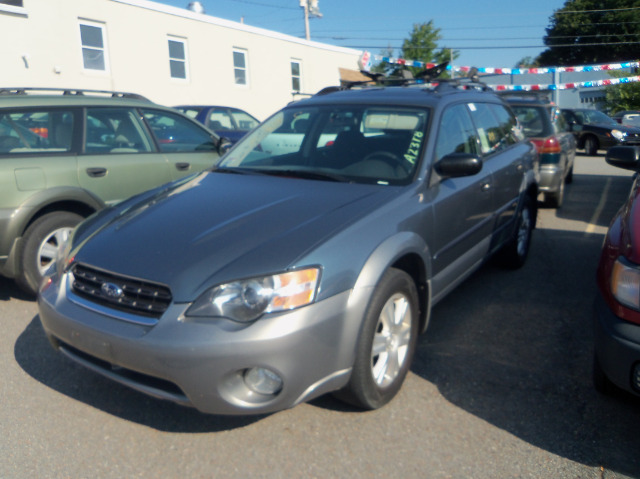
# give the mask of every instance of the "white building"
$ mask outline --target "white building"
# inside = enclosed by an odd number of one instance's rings
[[[167,105],[194,104],[226,105],[241,108],[262,120],[294,99],[301,98],[296,93],[314,93],[325,87],[340,84],[340,70],[357,70],[360,51],[310,41],[188,10],[172,7],[145,0],[0,0],[0,88],[35,87],[105,90],[138,93],[158,103]]]

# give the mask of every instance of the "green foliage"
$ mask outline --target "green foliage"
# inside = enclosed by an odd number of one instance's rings
[[[526,56],[521,59],[515,64],[514,68],[534,68],[540,66],[536,59],[535,59],[530,56]]]
[[[640,82],[632,82],[630,83],[622,83],[617,85],[613,85],[605,87],[605,100],[603,104],[604,109],[611,114],[621,111],[628,110],[640,110]],[[628,72],[609,72],[613,77],[623,77],[630,76]]]
[[[411,32],[409,38],[404,40],[400,56],[404,59],[420,61],[426,63],[434,63],[438,64],[450,61],[458,57],[458,53],[449,49],[443,48],[438,51],[438,42],[441,38],[440,34],[440,30],[434,27],[432,20],[427,23],[414,24]],[[390,65],[384,62],[381,62],[373,67],[372,71],[388,74],[392,74],[399,67],[396,65]],[[390,46],[386,51],[381,52],[382,56],[393,57],[393,50]],[[414,75],[421,71],[423,68],[411,67],[407,67]]]
[[[537,61],[542,66],[565,66],[630,61],[640,59],[640,11],[638,0],[567,0],[562,8],[553,13],[543,41],[549,48],[538,56]]]

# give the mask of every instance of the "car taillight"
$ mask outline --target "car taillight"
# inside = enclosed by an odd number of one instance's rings
[[[539,154],[552,153],[561,153],[561,148],[560,143],[555,136],[553,136],[543,139],[533,139],[531,140],[536,147]]]
[[[34,127],[29,129],[29,130],[43,138],[48,138],[48,128],[44,127]]]

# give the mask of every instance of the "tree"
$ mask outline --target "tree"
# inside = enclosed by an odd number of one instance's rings
[[[434,63],[438,64],[447,62],[458,57],[458,52],[453,52],[449,49],[443,48],[438,52],[434,51],[438,48],[437,42],[441,39],[440,29],[433,27],[433,20],[427,23],[415,24],[409,38],[404,40],[402,48],[402,54],[403,58],[421,61],[425,63]],[[414,75],[422,70],[422,68],[408,67]]]
[[[621,111],[628,110],[640,110],[640,82],[632,82],[630,83],[622,83],[605,87],[605,100],[603,104],[604,109],[611,114]],[[627,77],[629,74],[625,72],[610,72],[611,76],[618,77]]]
[[[640,57],[640,8],[637,0],[567,0],[562,8],[553,13],[543,41],[549,48],[538,56],[537,61],[542,66],[564,66],[627,61],[636,60]]]
[[[441,39],[440,30],[433,27],[433,21],[429,21],[428,23],[414,24],[411,32],[409,38],[404,40],[401,52],[401,58],[405,59],[438,64],[449,61],[458,57],[458,53],[445,48],[436,53],[438,46],[437,42]],[[388,75],[401,68],[397,65],[391,65],[385,62],[381,62],[373,67],[371,71],[383,73]],[[381,52],[382,56],[393,57],[393,49],[389,46],[385,51]],[[425,68],[411,67],[407,67],[414,75],[423,70]]]
[[[516,63],[515,68],[532,68],[540,66],[537,61],[537,59],[535,59],[530,56],[525,56],[527,57],[524,57]]]

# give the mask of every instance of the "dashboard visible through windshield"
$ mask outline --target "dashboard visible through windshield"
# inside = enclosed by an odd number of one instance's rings
[[[429,112],[425,110],[406,108],[370,107],[346,105],[337,106],[288,108],[271,117],[245,138],[220,162],[219,167],[225,169],[237,168],[270,174],[283,174],[315,179],[383,184],[406,184],[410,182],[416,170],[424,145]]]

